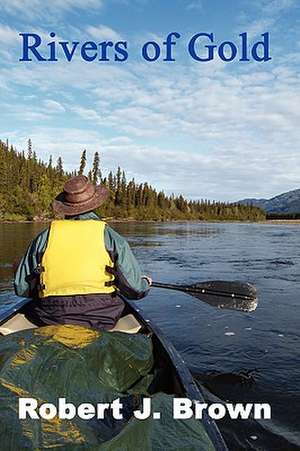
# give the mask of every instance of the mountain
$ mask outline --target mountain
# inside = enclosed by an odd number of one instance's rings
[[[276,196],[270,199],[259,199],[251,198],[245,199],[238,201],[239,204],[250,205],[262,208],[268,213],[277,213],[281,214],[286,213],[300,213],[300,189],[296,189]]]

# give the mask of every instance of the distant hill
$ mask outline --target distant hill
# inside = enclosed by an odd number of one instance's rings
[[[291,191],[281,194],[270,199],[257,199],[253,198],[245,199],[238,201],[239,204],[250,205],[262,208],[264,210],[268,213],[285,214],[300,213],[300,188],[295,190]]]

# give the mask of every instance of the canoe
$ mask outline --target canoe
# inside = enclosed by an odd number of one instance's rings
[[[199,388],[196,384],[186,364],[181,356],[171,343],[164,335],[159,328],[150,321],[144,317],[137,305],[131,302],[125,301],[125,308],[123,316],[119,321],[113,331],[135,334],[144,334],[151,337],[154,352],[154,366],[159,372],[160,375],[158,384],[154,388],[154,393],[164,393],[178,397],[187,398],[201,403],[205,402]],[[28,302],[28,299],[23,299],[15,306],[0,315],[0,334],[5,335],[19,331],[36,327],[20,313],[21,308]],[[205,429],[216,451],[229,451],[220,432],[215,422],[204,412],[201,422]]]

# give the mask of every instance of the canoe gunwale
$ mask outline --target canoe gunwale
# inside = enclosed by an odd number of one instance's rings
[[[160,348],[160,352],[165,353],[173,370],[176,374],[178,383],[180,384],[182,391],[180,395],[203,404],[205,401],[200,389],[194,380],[185,362],[180,354],[169,340],[165,336],[158,326],[154,325],[150,320],[145,320],[140,312],[140,309],[136,306],[134,302],[123,299],[125,302],[128,309],[133,311],[138,320],[152,335],[155,344],[156,342]],[[215,446],[216,451],[228,451],[228,448],[214,420],[210,418],[208,414],[204,410],[203,415],[203,423],[207,433]],[[143,329],[139,332],[143,334]]]
[[[20,311],[24,306],[30,302],[31,302],[31,299],[26,298],[22,298],[17,304],[11,307],[10,307],[6,310],[4,312],[0,313],[0,326],[6,322],[10,319],[15,315],[20,312]]]

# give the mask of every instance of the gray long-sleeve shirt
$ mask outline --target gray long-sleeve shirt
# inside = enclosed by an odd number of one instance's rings
[[[112,260],[115,264],[116,280],[116,286],[120,293],[129,299],[141,299],[148,293],[149,289],[148,282],[142,278],[140,267],[129,246],[126,240],[106,224],[104,234],[105,246]],[[46,248],[49,232],[49,228],[43,231],[33,240],[21,261],[16,271],[14,284],[16,295],[24,297],[32,297],[32,282],[36,280],[35,271]],[[84,220],[92,219],[99,220],[99,218],[94,212],[88,212],[71,218],[73,219]]]

